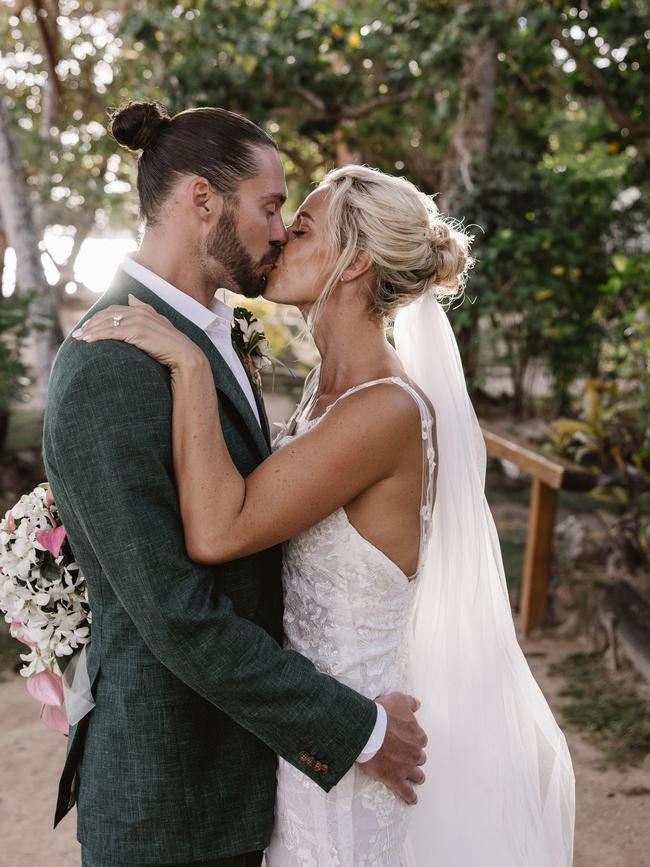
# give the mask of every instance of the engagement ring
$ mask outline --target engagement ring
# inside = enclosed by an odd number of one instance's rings
[[[124,318],[123,314],[118,313],[113,316],[113,321],[114,327],[118,327],[120,323],[123,319]]]

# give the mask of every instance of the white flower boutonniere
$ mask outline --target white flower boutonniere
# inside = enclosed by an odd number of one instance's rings
[[[243,307],[237,307],[234,311],[232,330],[232,338],[233,344],[257,389],[261,391],[261,384],[260,371],[273,363],[269,351],[270,347],[265,335],[262,323],[255,317],[251,311]]]

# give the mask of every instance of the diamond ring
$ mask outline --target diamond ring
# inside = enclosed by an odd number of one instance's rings
[[[120,313],[116,313],[112,318],[113,318],[113,323],[114,327],[118,327],[120,323],[124,318],[124,315]]]

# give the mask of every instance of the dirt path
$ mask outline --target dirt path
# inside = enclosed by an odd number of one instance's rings
[[[602,754],[578,733],[566,730],[567,737],[576,775],[576,829],[574,867],[650,867],[650,794],[626,794],[636,790],[650,792],[650,764],[625,772],[610,768],[604,770]],[[529,657],[529,664],[541,688],[554,709],[559,705],[557,694],[563,683],[561,679],[547,676],[549,665],[583,649],[568,641],[547,638],[543,639],[522,641],[522,646],[526,652],[545,653],[544,657]]]
[[[53,811],[59,774],[64,761],[66,742],[64,737],[45,728],[38,718],[38,704],[26,693],[24,681],[21,677],[8,675],[0,683],[0,841],[0,864],[15,867],[75,867],[80,864],[79,846],[75,838],[75,813],[68,814],[54,834],[52,830]]]
[[[38,720],[37,705],[25,692],[24,684],[19,677],[7,675],[0,686],[0,864],[14,867],[77,867],[79,863],[79,847],[75,838],[75,813],[69,814],[53,834],[51,828],[56,786],[65,751],[65,741],[61,736],[46,730]],[[635,790],[650,790],[650,767],[622,773],[612,769],[602,770],[602,755],[577,733],[567,732],[577,776],[577,823],[574,867],[650,867],[650,796],[625,794]],[[548,665],[579,649],[574,644],[554,639],[541,639],[522,643],[526,651],[545,653],[545,657],[530,658],[530,664],[540,685],[551,702],[557,706],[557,692],[562,682],[547,675]]]

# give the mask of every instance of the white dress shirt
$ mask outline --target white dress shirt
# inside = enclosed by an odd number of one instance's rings
[[[259,414],[250,382],[242,363],[232,344],[231,331],[234,310],[215,296],[208,309],[194,299],[130,257],[126,257],[121,265],[123,271],[143,285],[183,316],[204,331],[228,365],[245,395],[259,423]],[[387,717],[385,709],[381,705],[377,705],[377,719],[369,740],[357,760],[362,763],[371,759],[383,745],[387,726]]]
[[[147,268],[136,262],[131,257],[126,257],[121,266],[126,273],[143,285],[206,333],[208,337],[227,363],[247,399],[256,418],[260,422],[259,414],[250,382],[240,358],[233,346],[231,334],[234,310],[215,296],[208,309],[189,295],[175,287]]]

